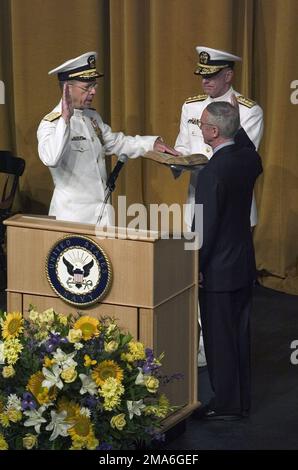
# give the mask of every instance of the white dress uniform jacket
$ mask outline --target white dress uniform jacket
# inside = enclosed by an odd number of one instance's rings
[[[154,143],[158,136],[126,136],[121,132],[112,132],[111,128],[103,122],[99,114],[91,109],[75,109],[68,125],[61,116],[61,101],[58,106],[40,122],[37,133],[39,156],[43,163],[50,169],[55,187],[50,206],[49,215],[55,215],[57,219],[78,222],[96,224],[105,195],[106,182],[107,178],[105,160],[105,155],[124,154],[131,158],[135,158],[153,149]],[[110,225],[112,221],[107,206],[100,225]]]
[[[241,125],[257,149],[259,145],[263,132],[263,112],[260,106],[250,100],[245,98],[237,92],[231,87],[226,94],[216,98],[212,98],[207,95],[201,95],[187,100],[182,107],[180,126],[180,131],[175,144],[175,149],[184,155],[197,154],[203,154],[210,159],[212,155],[212,148],[204,142],[203,136],[201,130],[198,125],[198,121],[201,117],[203,111],[209,103],[216,101],[222,101],[231,102],[232,93],[236,95],[240,110],[240,121]],[[189,230],[191,226],[194,212],[196,173],[192,171],[188,192],[187,208],[185,214],[185,222]],[[257,222],[257,213],[255,199],[253,199],[251,214],[251,225],[254,226]]]

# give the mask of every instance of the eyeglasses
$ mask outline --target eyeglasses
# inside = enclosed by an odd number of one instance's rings
[[[198,127],[201,129],[203,125],[206,125],[216,127],[215,125],[207,122],[202,122],[199,118],[198,120]]]
[[[98,83],[91,83],[89,84],[85,87],[75,84],[70,83],[70,85],[74,86],[75,87],[79,88],[85,92],[85,93],[89,93],[93,90],[95,90],[95,92],[98,86]]]

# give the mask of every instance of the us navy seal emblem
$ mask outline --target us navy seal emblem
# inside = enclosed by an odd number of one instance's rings
[[[97,302],[105,296],[110,286],[112,275],[110,262],[103,249],[90,238],[84,236],[71,235],[58,240],[51,249],[48,254],[46,262],[46,272],[47,278],[52,288],[56,293],[60,297],[68,303],[81,307],[88,306]]]

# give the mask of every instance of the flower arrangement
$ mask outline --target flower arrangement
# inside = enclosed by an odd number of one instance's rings
[[[0,340],[0,450],[13,449],[45,449],[100,450],[137,448],[140,444],[147,447],[155,439],[160,437],[160,423],[173,408],[164,394],[158,392],[160,381],[159,372],[162,356],[155,358],[152,351],[120,329],[114,319],[108,318],[99,319],[88,316],[64,316],[51,309],[38,313],[34,307],[30,306],[27,320],[18,312],[0,313],[2,336]]]

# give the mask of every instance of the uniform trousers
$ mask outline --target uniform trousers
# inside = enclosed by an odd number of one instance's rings
[[[215,396],[212,402],[212,408],[219,412],[237,413],[248,412],[250,408],[251,396],[250,341],[250,315],[252,308],[252,284],[243,288],[234,291],[222,292],[207,291],[201,288],[199,299],[200,304],[202,328],[208,369],[211,386]]]

